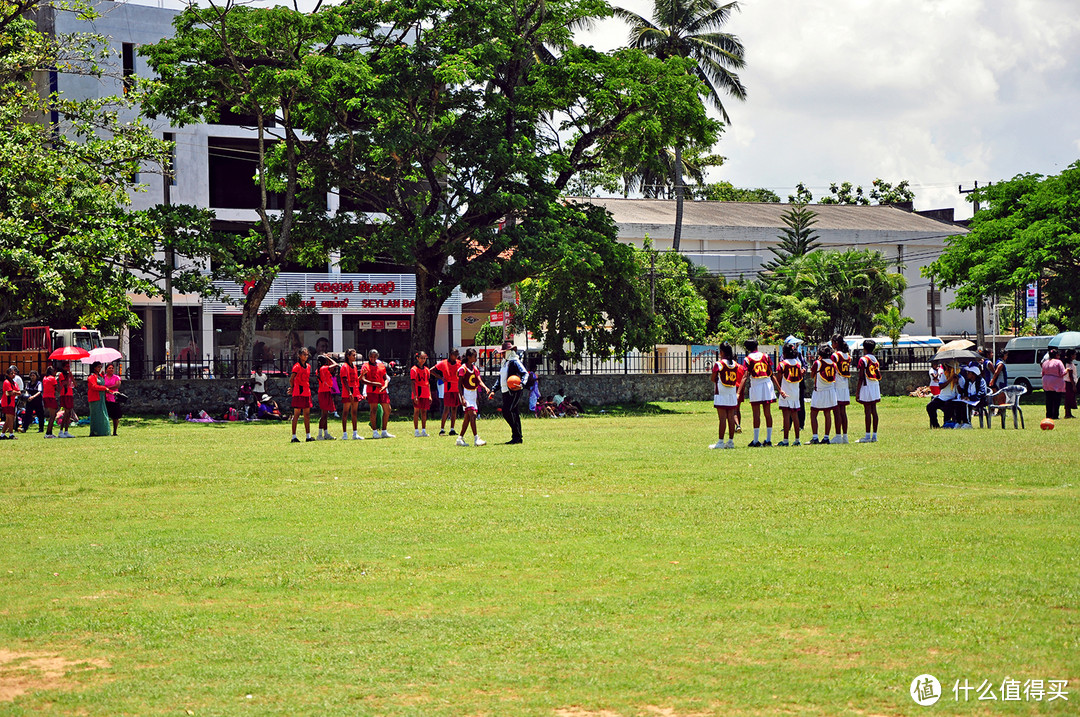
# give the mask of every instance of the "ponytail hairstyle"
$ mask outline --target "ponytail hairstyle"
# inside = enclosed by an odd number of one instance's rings
[[[719,345],[718,349],[721,356],[724,360],[732,361],[734,357],[734,350],[730,343],[725,341]]]

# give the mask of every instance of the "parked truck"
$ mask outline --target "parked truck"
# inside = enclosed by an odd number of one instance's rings
[[[48,357],[54,350],[68,346],[76,346],[87,351],[104,346],[103,340],[99,331],[85,328],[71,329],[55,329],[47,326],[25,327],[22,331],[22,351],[0,351],[0,365],[5,369],[12,364],[16,366],[24,377],[33,369],[42,375],[49,363]],[[89,367],[75,360],[72,364],[72,374],[78,378],[86,378]]]

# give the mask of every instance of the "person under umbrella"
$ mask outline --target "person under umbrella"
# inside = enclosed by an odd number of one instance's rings
[[[88,378],[88,397],[90,420],[90,437],[110,436],[110,423],[106,406],[105,395],[116,391],[105,386],[101,362],[95,361],[90,365],[90,374]]]

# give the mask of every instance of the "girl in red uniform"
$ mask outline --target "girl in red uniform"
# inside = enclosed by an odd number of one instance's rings
[[[51,365],[46,368],[45,375],[42,381],[42,387],[43,405],[48,417],[48,423],[45,438],[57,438],[53,433],[53,428],[58,407],[56,390],[57,386],[56,369]]]
[[[494,394],[483,381],[479,370],[475,365],[477,352],[473,347],[466,350],[464,364],[458,369],[459,387],[461,402],[465,409],[461,432],[456,441],[456,446],[467,446],[465,439],[467,427],[472,426],[475,446],[484,446],[486,442],[478,437],[476,422],[479,410],[478,405],[482,390],[490,401]]]
[[[74,380],[68,361],[63,361],[58,369],[57,386],[57,394],[59,405],[63,410],[63,416],[58,434],[60,438],[75,438],[68,430],[74,415]]]
[[[410,378],[412,385],[411,395],[414,408],[414,437],[427,437],[426,428],[427,414],[431,404],[430,371],[426,366],[428,355],[422,351],[416,356],[416,365],[410,369]]]
[[[360,387],[358,371],[355,365],[357,352],[350,348],[345,355],[345,362],[340,366],[339,378],[343,406],[342,417],[343,440],[349,440],[348,421],[351,416],[353,432],[352,439],[357,440],[363,440],[357,430],[357,414],[360,397]]]
[[[335,440],[328,428],[328,418],[335,410],[335,404],[333,396],[333,370],[339,366],[329,356],[323,354],[318,357],[319,364],[318,375],[318,394],[320,413],[319,432],[317,440]]]
[[[369,360],[364,363],[360,371],[360,380],[366,386],[370,412],[370,423],[373,433],[373,438],[394,438],[395,436],[386,432],[391,408],[388,391],[389,380],[385,364],[378,360],[379,352],[373,348],[369,353]],[[381,432],[377,423],[377,411],[381,404],[383,411]]]
[[[293,411],[292,422],[292,442],[300,442],[296,435],[297,425],[299,417],[303,415],[307,442],[315,440],[310,434],[310,419],[311,397],[310,377],[311,369],[308,363],[309,354],[307,348],[301,348],[298,355],[299,361],[293,366],[290,378],[291,397],[291,403]]]
[[[8,366],[2,386],[2,395],[0,395],[0,405],[3,415],[3,426],[0,430],[0,439],[7,440],[15,440],[15,423],[16,405],[19,393],[15,380],[16,366]]]

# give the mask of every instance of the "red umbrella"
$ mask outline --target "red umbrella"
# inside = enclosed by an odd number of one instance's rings
[[[54,350],[49,357],[50,360],[76,360],[89,355],[89,352],[81,348],[74,346],[67,346]]]

